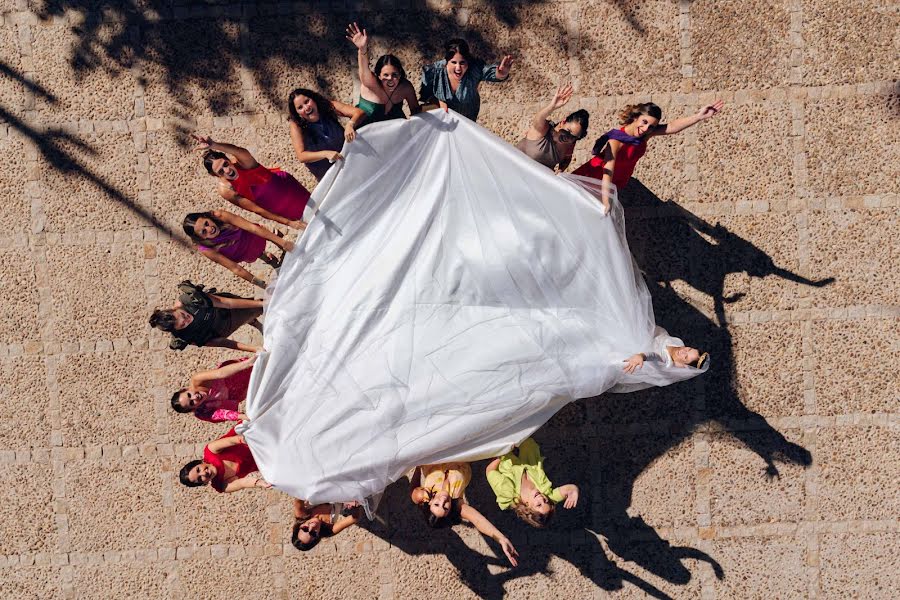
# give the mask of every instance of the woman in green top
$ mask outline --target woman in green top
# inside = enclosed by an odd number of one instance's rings
[[[486,468],[487,479],[496,496],[499,507],[503,510],[512,507],[516,515],[530,525],[539,528],[545,527],[555,511],[555,505],[560,502],[564,502],[564,507],[568,509],[576,507],[580,490],[573,483],[554,488],[544,472],[543,461],[538,445],[532,438],[528,438],[518,446],[518,455],[513,451],[490,462]]]
[[[400,61],[396,56],[389,54],[379,57],[375,64],[374,71],[369,69],[368,39],[366,30],[353,23],[347,27],[347,37],[358,49],[358,61],[360,84],[360,97],[357,106],[367,114],[365,122],[370,123],[393,119],[406,118],[402,106],[405,99],[412,115],[421,112],[414,88],[408,79]]]

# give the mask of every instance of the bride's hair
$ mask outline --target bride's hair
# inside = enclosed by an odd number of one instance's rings
[[[697,360],[693,364],[689,364],[689,366],[693,366],[698,369],[702,368],[703,364],[708,361],[709,357],[709,353],[698,350],[699,356]]]
[[[632,122],[640,116],[644,114],[659,120],[662,118],[662,111],[659,106],[651,102],[643,103],[627,105],[621,110],[618,116],[621,125],[626,125]]]

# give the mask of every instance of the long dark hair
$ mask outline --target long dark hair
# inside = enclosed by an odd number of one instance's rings
[[[419,505],[419,507],[428,526],[433,529],[439,529],[446,528],[461,522],[461,513],[462,503],[460,498],[451,498],[448,513],[442,517],[438,517],[433,514],[430,509],[430,500]]]
[[[321,119],[325,119],[337,121],[338,117],[332,102],[318,93],[306,88],[297,88],[290,93],[288,99],[288,107],[289,119],[303,130],[309,126],[309,122],[302,118],[298,113],[294,105],[294,101],[296,97],[301,95],[309,98],[315,102]]]
[[[213,216],[210,211],[199,213],[189,213],[184,219],[182,225],[184,231],[189,238],[202,246],[213,247],[209,245],[210,241],[199,237],[194,231],[194,227],[198,220],[202,218],[207,218],[217,225],[220,231],[227,227],[222,221]]]
[[[183,406],[180,402],[180,396],[183,392],[187,391],[187,388],[182,388],[173,394],[170,401],[173,409],[178,413],[188,413],[193,411],[193,409]]]
[[[472,62],[473,58],[468,43],[463,39],[457,37],[446,42],[444,46],[444,59],[448,61],[455,55],[458,53],[468,62]]]
[[[198,480],[193,482],[189,478],[189,473],[193,468],[202,463],[202,461],[196,459],[189,462],[182,467],[179,474],[179,479],[182,484],[188,487],[198,487],[204,485],[204,483]]]
[[[570,114],[565,118],[564,122],[568,123],[573,122],[580,124],[582,129],[582,133],[579,139],[582,139],[588,135],[589,117],[589,113],[584,109],[580,109]]]
[[[391,54],[385,54],[378,58],[374,66],[373,71],[377,78],[380,77],[380,73],[383,67],[389,65],[395,67],[400,73],[400,81],[406,81],[407,77],[406,73],[399,58]]]
[[[311,515],[303,519],[296,519],[292,529],[291,544],[297,549],[301,551],[309,551],[317,545],[323,537],[330,537],[333,533],[333,525],[320,520],[320,526],[319,533],[315,538],[310,541],[305,543],[300,541],[298,537],[301,525],[313,518],[317,515]]]
[[[229,160],[226,154],[210,149],[206,149],[202,155],[202,158],[204,166],[210,175],[217,176],[213,169],[213,162],[218,159]]]

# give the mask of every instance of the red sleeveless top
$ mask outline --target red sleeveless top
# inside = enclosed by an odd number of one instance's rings
[[[234,167],[238,174],[237,178],[230,182],[235,192],[245,198],[255,201],[254,187],[268,183],[272,177],[272,173],[280,169],[275,169],[271,170],[261,164],[251,169],[243,169],[234,164]]]
[[[210,451],[208,447],[204,448],[204,461],[216,467],[217,472],[211,483],[213,489],[219,492],[224,492],[226,486],[225,477],[225,466],[223,462],[225,459],[236,464],[235,478],[241,478],[257,470],[258,470],[254,459],[249,447],[245,444],[238,444],[225,449],[217,454]],[[223,435],[220,439],[236,435],[235,429],[233,428]]]
[[[611,182],[619,189],[624,188],[630,179],[638,161],[645,154],[647,147],[647,142],[645,138],[639,145],[624,144],[616,154],[615,159],[615,168]],[[603,174],[604,162],[600,156],[593,156],[590,160],[575,170],[573,174],[602,180]]]

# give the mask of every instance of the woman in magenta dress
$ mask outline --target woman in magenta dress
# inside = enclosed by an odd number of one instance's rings
[[[265,251],[266,242],[270,241],[286,252],[292,250],[294,246],[292,242],[284,240],[281,236],[238,216],[226,211],[215,210],[202,213],[189,213],[183,221],[183,230],[197,245],[197,250],[212,261],[224,266],[236,275],[265,290],[266,284],[237,263],[252,263],[261,258],[265,262],[274,268],[280,267],[280,259]]]
[[[198,373],[192,376],[188,386],[175,392],[171,398],[172,408],[179,413],[193,413],[196,418],[209,422],[236,421],[248,420],[247,416],[239,411],[239,406],[246,396],[252,368],[257,356],[248,358],[227,360],[219,364],[216,369]]]
[[[676,134],[701,121],[716,115],[725,104],[721,100],[703,107],[694,115],[678,119],[667,124],[660,124],[662,113],[661,108],[652,102],[626,106],[619,114],[621,128],[610,130],[597,140],[592,151],[593,157],[587,162],[575,170],[573,174],[603,180],[601,200],[604,206],[604,212],[609,212],[609,184],[615,185],[617,189],[623,189],[630,179],[637,163],[646,151],[648,141],[652,136]]]
[[[229,144],[215,142],[209,137],[193,135],[203,153],[203,163],[209,174],[219,178],[218,191],[222,197],[235,205],[268,219],[295,229],[305,229],[306,225],[302,220],[304,210],[310,197],[310,192],[289,173],[277,168],[268,168],[259,164],[249,151],[244,148]]]
[[[233,427],[225,435],[204,447],[203,460],[194,460],[184,465],[180,471],[179,478],[182,484],[188,487],[198,487],[210,484],[219,493],[231,493],[253,487],[271,488],[270,484],[256,474],[257,468],[255,461],[242,435],[237,435]]]

